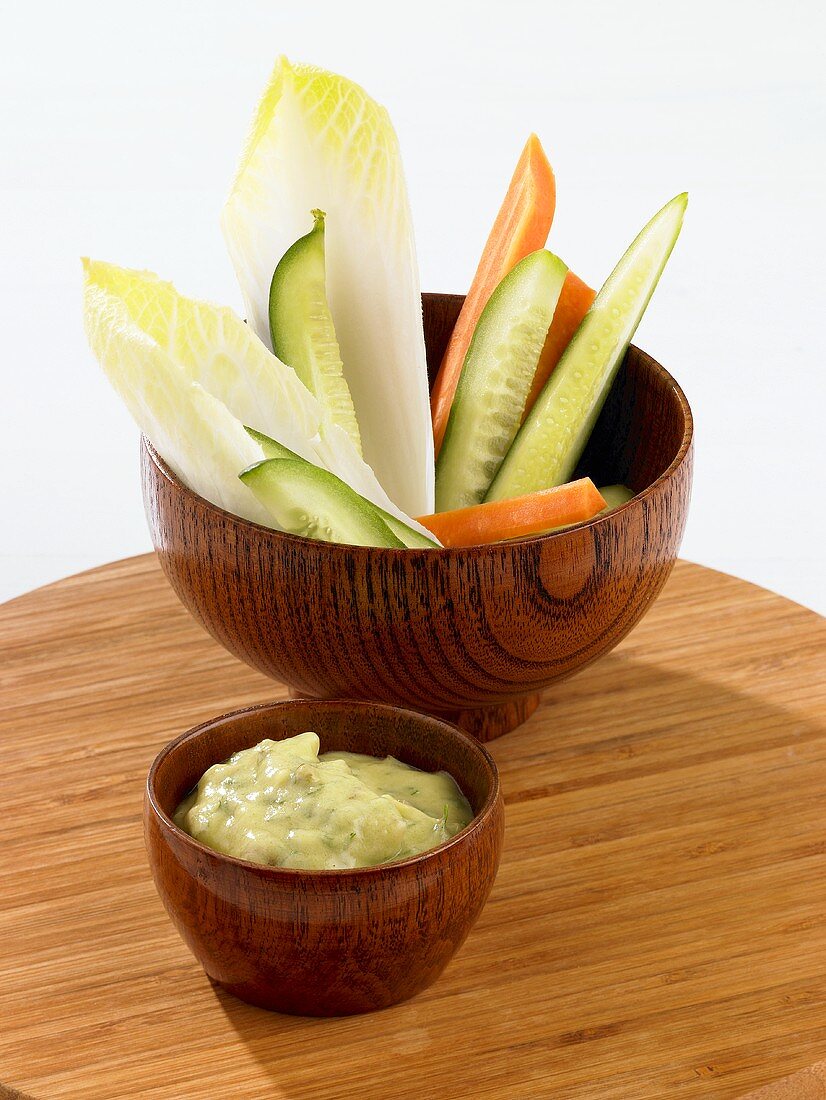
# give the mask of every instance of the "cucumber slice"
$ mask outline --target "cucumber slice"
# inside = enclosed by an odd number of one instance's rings
[[[429,538],[405,524],[395,516],[375,506],[381,517],[396,537],[400,539],[404,546],[408,548],[438,548],[442,545],[433,538]]]
[[[351,394],[345,377],[337,338],[326,295],[326,281],[324,212],[313,209],[314,228],[289,248],[277,266],[272,279],[269,296],[269,321],[273,349],[276,356],[294,369],[303,383],[326,407],[332,419],[347,431],[361,455],[361,439]]]
[[[281,459],[302,460],[300,456],[269,436],[250,427],[245,425],[245,430],[254,441],[259,444],[266,459],[271,459],[276,458]]]
[[[568,269],[564,263],[544,248],[528,255],[499,283],[481,313],[464,362],[436,466],[436,511],[449,510],[481,503],[517,433],[538,361]]]
[[[634,495],[633,491],[621,484],[615,484],[599,488],[600,493],[606,501],[606,507],[602,510],[602,514],[615,508],[631,500]]]
[[[357,494],[356,494],[368,507],[373,508],[394,535],[408,548],[432,548],[441,546],[436,540],[428,537],[406,524],[395,516]],[[260,446],[265,457],[269,459],[288,459],[302,461],[302,459],[280,443],[264,434],[246,426],[246,431]]]
[[[402,548],[404,544],[391,531],[374,506],[366,501],[336,476],[299,458],[273,458],[256,463],[241,472],[239,478],[274,516],[285,532],[323,541],[365,546]]]
[[[569,481],[596,422],[623,357],[679,235],[687,202],[686,193],[675,197],[651,219],[624,254],[593,303],[517,435],[486,496],[486,500],[508,499]]]

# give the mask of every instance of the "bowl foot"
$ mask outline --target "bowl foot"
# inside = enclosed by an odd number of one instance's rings
[[[515,729],[527,720],[537,708],[541,700],[541,693],[535,693],[514,698],[507,703],[457,711],[438,715],[454,723],[481,742],[489,742]]]
[[[430,980],[419,988],[398,996],[390,994],[378,997],[356,991],[349,991],[330,996],[328,991],[304,986],[297,992],[290,988],[273,988],[252,983],[235,983],[222,981],[211,976],[205,971],[206,975],[213,987],[255,1007],[279,1014],[302,1017],[332,1018],[366,1014],[388,1008],[408,1000],[430,985]]]
[[[438,718],[452,722],[481,742],[489,742],[515,729],[527,720],[537,708],[541,700],[541,692],[516,697],[505,703],[453,711],[430,711],[422,707],[411,707],[411,709],[429,713]],[[306,699],[314,697],[288,686],[289,697],[295,699]],[[381,700],[392,705],[406,706],[393,700]]]

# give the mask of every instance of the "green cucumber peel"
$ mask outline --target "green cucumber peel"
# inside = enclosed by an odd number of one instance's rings
[[[340,350],[326,293],[325,215],[323,211],[313,209],[314,228],[289,248],[275,269],[269,291],[269,322],[273,351],[280,360],[294,369],[299,378],[326,408],[332,420],[347,431],[361,456],[362,452],[361,438],[352,398],[344,373]]]
[[[369,507],[374,509],[393,534],[408,548],[438,548],[440,544],[411,527],[395,516],[356,493],[355,495]],[[252,439],[258,443],[266,459],[288,459],[303,461],[300,457],[278,442],[265,434],[246,426],[245,429]]]
[[[429,549],[440,548],[440,544],[435,539],[429,538],[412,528],[396,517],[377,506],[374,506],[386,524],[396,537],[400,539],[404,546],[411,549]]]
[[[634,495],[633,491],[627,487],[621,484],[613,484],[608,486],[598,487],[600,493],[606,501],[606,506],[601,510],[600,515],[626,503],[632,499]]]
[[[688,198],[686,193],[673,198],[649,221],[624,254],[595,299],[517,435],[484,499],[500,501],[569,482],[593,429],[628,346],[636,330],[679,235]]]
[[[245,425],[245,431],[261,448],[265,458],[281,458],[297,460],[302,460],[300,456],[285,446],[269,436],[250,427]]]
[[[438,548],[440,544],[411,527],[395,516],[358,494],[354,494],[369,507],[373,508],[394,535],[408,548]],[[245,430],[260,446],[266,459],[290,459],[302,461],[300,457],[278,442],[265,434],[246,426]]]
[[[254,464],[238,474],[240,479],[269,511],[285,532],[303,537],[334,543],[403,549],[404,544],[389,528],[376,508],[334,475],[299,458],[267,458]]]
[[[458,383],[436,467],[436,509],[441,512],[482,502],[518,431],[535,372],[568,268],[559,258],[543,248],[524,257],[498,285],[482,311],[471,340]]]

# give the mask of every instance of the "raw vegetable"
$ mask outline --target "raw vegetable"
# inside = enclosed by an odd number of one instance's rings
[[[631,490],[620,484],[607,486],[599,487],[598,491],[604,499],[606,503],[599,514],[604,514],[625,503],[632,499],[634,494]],[[572,524],[567,524],[554,528],[554,531],[564,529]]]
[[[506,195],[484,248],[480,262],[447,346],[431,395],[431,408],[436,455],[440,451],[446,430],[451,407],[465,359],[473,334],[487,301],[501,281],[525,256],[543,247],[552,223],[555,207],[555,182],[552,170],[536,134],[531,134],[520,157]]]
[[[633,491],[621,484],[616,484],[602,487],[598,490],[605,499],[606,505],[603,511],[609,511],[631,500],[634,495]]]
[[[98,261],[85,260],[84,268],[87,285],[94,285],[122,304],[132,322],[169,354],[187,376],[224,403],[237,419],[281,440],[286,446],[310,460],[315,456],[313,441],[320,433],[323,410],[292,370],[273,356],[230,308],[188,298],[152,272],[137,271]]]
[[[335,331],[326,296],[325,255],[325,213],[313,209],[314,228],[289,248],[275,270],[269,292],[269,323],[273,351],[278,358],[293,368],[300,379],[327,409],[332,420],[348,432],[361,455],[361,441],[351,395],[346,381]]]
[[[189,379],[196,382],[226,406],[239,423],[252,426],[299,456],[336,474],[360,494],[407,525],[418,526],[388,496],[343,429],[332,421],[324,408],[299,380],[293,369],[280,362],[231,309],[187,298],[177,292],[173,285],[148,272],[135,271],[88,259],[84,262],[87,287],[96,286],[106,298],[121,305],[124,315],[135,327],[162,347]],[[240,470],[262,455],[250,454],[233,469],[233,482]],[[203,462],[208,463],[209,445],[206,441]],[[136,370],[140,369],[140,357],[136,358]],[[166,427],[173,432],[174,422]],[[237,495],[237,483],[231,489]]]
[[[400,539],[407,548],[437,548],[441,545],[432,534],[422,534],[420,530],[406,524],[394,516],[376,506],[379,513],[384,521],[396,537]]]
[[[436,507],[439,512],[481,503],[518,430],[524,405],[567,271],[566,266],[550,252],[540,249],[521,260],[497,287],[485,305],[471,341],[453,401],[444,441],[436,466]]]
[[[280,458],[287,459],[295,459],[300,457],[289,449],[270,437],[248,426],[245,426],[246,433],[260,446],[264,459]]]
[[[383,521],[375,508],[334,475],[300,459],[274,458],[258,462],[239,474],[240,480],[276,518],[282,529],[289,533],[318,540],[363,546],[403,548],[403,544]]]
[[[271,514],[238,479],[238,470],[262,457],[261,448],[248,436],[240,422],[225,406],[185,373],[177,362],[133,321],[122,298],[115,296],[87,277],[84,288],[84,322],[89,343],[113,386],[148,439],[186,485],[212,503],[243,518],[275,527]],[[89,262],[84,261],[88,276]]]
[[[598,514],[605,504],[604,499],[588,477],[574,482],[505,501],[494,501],[424,517],[420,521],[437,536],[444,546],[451,547],[479,545],[542,533],[557,527],[585,521]]]
[[[281,58],[260,103],[222,218],[223,229],[244,297],[249,322],[264,342],[269,343],[268,297],[273,272],[281,257],[305,230],[307,209],[314,205],[327,211],[326,258],[328,300],[361,434],[364,456],[393,502],[410,514],[432,511],[434,498],[433,455],[419,279],[407,194],[397,139],[387,112],[351,81],[311,66],[293,65]]]
[[[632,243],[600,291],[516,437],[485,499],[502,500],[563,483],[571,477],[596,421],[625,352],[658,281],[679,234],[688,198],[684,193],[674,198],[653,217]]]
[[[527,416],[536,400],[595,298],[595,292],[576,275],[572,271],[568,271],[556,307],[551,325],[542,350],[523,414],[523,421]]]
[[[185,298],[155,275],[85,260],[85,322],[91,345],[137,422],[183,481],[212,502],[245,518],[319,538],[392,547],[432,547],[443,526],[452,545],[568,527],[595,503],[582,481],[547,499],[542,494],[572,478],[620,364],[680,231],[688,196],[675,197],[640,232],[597,296],[543,247],[554,216],[556,182],[535,134],[524,148],[444,356],[434,389],[431,423],[418,272],[397,139],[386,111],[349,80],[281,58],[260,103],[221,221],[245,300],[249,326],[231,310]],[[608,486],[602,510],[618,507],[632,496],[623,486]],[[315,203],[330,212],[313,209],[314,227],[307,233],[306,211]],[[403,511],[428,514],[427,528]],[[441,451],[435,476],[433,440]]]
[[[439,545],[429,533],[425,534],[422,528],[413,527],[376,505],[370,504],[375,509],[377,514],[393,533],[404,545],[410,548],[432,548]],[[300,459],[285,447],[264,434],[247,427],[247,432],[260,447],[265,458],[273,458]]]

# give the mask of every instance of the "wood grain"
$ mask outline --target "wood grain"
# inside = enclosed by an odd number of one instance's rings
[[[285,535],[226,513],[186,488],[146,443],[142,449],[142,476],[147,519],[160,562],[178,596],[201,624],[236,657],[291,687],[298,696],[359,698],[414,708],[451,719],[485,741],[519,725],[535,709],[541,691],[605,654],[625,636],[656,599],[676,559],[686,520],[692,473],[692,416],[684,395],[670,375],[645,353],[632,346],[615,381],[580,465],[599,484],[626,483],[639,494],[621,509],[554,534],[477,547],[428,550],[394,550],[337,545]],[[424,295],[424,316],[431,366],[437,364],[461,298],[447,295]]]
[[[39,1100],[137,1097],[153,1100],[266,1096],[286,1100],[387,1096],[636,1100],[671,1096],[733,1098],[823,1058],[826,1051],[826,624],[809,611],[734,579],[679,562],[653,610],[612,654],[547,693],[543,704],[520,730],[492,744],[506,799],[506,832],[501,867],[491,898],[467,942],[435,985],[416,999],[375,1016],[322,1021],[283,1017],[246,1006],[212,987],[180,940],[154,891],[141,837],[141,798],[147,770],[158,749],[175,734],[226,709],[285,695],[286,691],[232,658],[195,625],[170,590],[153,558],[110,564],[0,607],[3,838],[0,863],[0,1081]]]
[[[213,981],[250,1004],[299,1015],[341,1016],[384,1009],[420,993],[438,978],[477,920],[495,878],[502,848],[503,798],[494,763],[480,744],[447,723],[419,713],[361,701],[280,701],[237,710],[195,727],[163,749],[149,772],[144,814],[145,838],[156,887],[179,932]],[[349,751],[382,758],[390,756],[428,772],[445,771],[452,775],[474,810],[474,821],[449,843],[394,864],[350,870],[313,872],[251,864],[208,849],[176,829],[170,819],[183,796],[192,789],[208,768],[266,739],[280,740],[308,730],[318,733],[322,752]]]
[[[826,1100],[826,1062],[820,1062],[771,1084],[749,1093],[743,1100]]]

